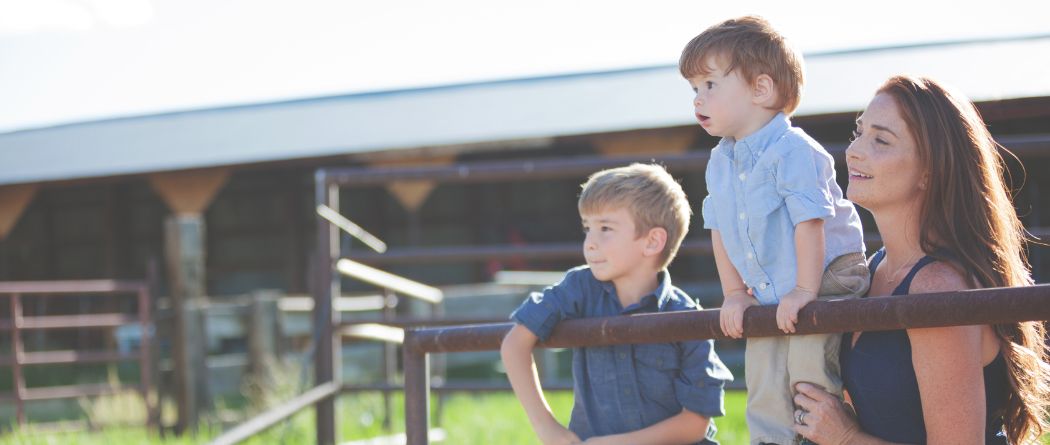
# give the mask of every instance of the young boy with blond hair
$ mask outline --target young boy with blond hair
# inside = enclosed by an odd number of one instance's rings
[[[510,382],[538,437],[544,445],[580,443],[581,439],[590,444],[712,444],[715,430],[711,417],[724,415],[723,385],[733,378],[715,353],[712,340],[651,344],[628,344],[574,349],[572,366],[574,402],[568,429],[556,422],[539,387],[532,352],[538,342],[546,340],[562,320],[699,309],[685,293],[672,285],[667,269],[687,231],[691,211],[682,187],[660,166],[637,164],[594,173],[583,186],[578,205],[585,237],[583,251],[587,264],[570,270],[560,282],[530,296],[510,316],[516,323],[502,343],[501,354]]]
[[[788,117],[800,103],[803,80],[803,60],[771,25],[761,17],[748,16],[717,23],[690,41],[682,53],[678,68],[696,93],[693,103],[696,120],[709,134],[723,138],[712,151],[706,173],[708,193],[701,208],[705,229],[711,229],[714,255],[725,299],[720,314],[721,329],[729,337],[742,338],[744,310],[753,305],[777,305],[776,325],[786,333],[794,333],[799,309],[819,297],[851,298],[864,295],[869,283],[859,214],[836,183],[832,157],[816,141],[792,125]],[[842,392],[838,358],[841,335],[835,334],[748,338],[745,356],[745,378],[748,391],[747,419],[752,443],[794,444],[805,440],[796,434],[792,424],[804,422],[804,415],[795,416],[793,386],[800,381],[815,383],[840,396]]]

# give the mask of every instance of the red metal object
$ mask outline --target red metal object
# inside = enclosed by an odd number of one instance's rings
[[[11,330],[12,353],[10,357],[0,357],[0,365],[11,365],[14,383],[12,394],[0,397],[14,399],[17,421],[23,425],[26,421],[24,401],[70,398],[119,392],[128,389],[137,389],[141,394],[147,409],[147,424],[152,426],[156,418],[156,404],[150,400],[152,365],[150,342],[152,328],[149,285],[145,282],[118,280],[83,280],[79,281],[42,281],[0,282],[0,295],[6,294],[10,299],[11,315],[10,320],[0,321],[0,330]],[[72,329],[89,328],[113,328],[131,324],[139,324],[141,331],[139,352],[133,353],[121,353],[113,351],[52,351],[26,352],[22,340],[22,332],[28,330]],[[97,384],[27,388],[25,380],[25,365],[107,363],[138,360],[140,367],[140,384],[136,387],[113,387],[107,384]],[[138,316],[118,313],[47,316],[24,316],[22,298],[43,295],[97,294],[101,297],[134,292],[138,301]]]

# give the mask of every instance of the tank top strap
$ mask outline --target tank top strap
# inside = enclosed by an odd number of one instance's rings
[[[874,277],[875,271],[877,267],[885,257],[885,248],[880,248],[872,257],[868,264],[869,272],[869,276],[872,280]]]
[[[908,295],[910,290],[911,283],[917,273],[925,266],[936,261],[936,258],[927,255],[918,260],[898,286],[893,290],[892,295]]]

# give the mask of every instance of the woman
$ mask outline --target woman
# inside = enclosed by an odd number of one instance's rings
[[[1010,200],[1003,177],[1004,167],[997,146],[971,102],[928,78],[897,76],[886,81],[857,122],[857,128],[846,154],[849,171],[848,198],[872,212],[885,246],[871,258],[872,282],[867,297],[956,291],[974,288],[1030,285],[1032,281],[1024,249],[1025,233]],[[796,431],[821,445],[903,443],[958,444],[1022,444],[1035,440],[1045,429],[1050,378],[1043,322],[850,333],[844,337],[841,358],[844,385],[856,411],[856,421],[841,402],[814,385],[798,384]]]

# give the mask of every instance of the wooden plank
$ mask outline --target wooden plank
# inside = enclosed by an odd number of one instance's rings
[[[349,277],[363,281],[379,287],[392,290],[400,294],[434,304],[442,302],[443,294],[440,289],[402,277],[344,258],[336,261],[336,267],[339,272]]]
[[[123,280],[55,280],[53,281],[10,281],[0,282],[0,294],[7,293],[38,294],[80,294],[98,293],[137,292],[147,284],[141,281]]]
[[[367,324],[357,324],[344,327],[340,331],[342,336],[360,339],[400,344],[404,342],[404,329],[376,323],[371,323]]]
[[[29,352],[24,353],[24,357],[20,364],[27,365],[59,364],[80,363],[109,363],[116,362],[131,361],[139,359],[139,353],[123,353],[112,351],[92,351],[70,350],[62,350],[58,351],[51,351]],[[0,364],[3,364],[3,358],[0,358]]]
[[[334,310],[341,312],[356,312],[377,311],[382,310],[385,306],[385,297],[381,295],[361,295],[363,296],[345,297],[337,298],[334,304]],[[278,303],[280,311],[285,312],[309,312],[313,310],[314,304],[314,298],[305,296],[301,297],[287,296],[279,299]]]
[[[61,399],[76,398],[84,396],[93,396],[131,391],[137,391],[138,388],[131,386],[103,384],[86,384],[82,385],[56,386],[47,387],[27,388],[23,399],[28,401],[39,400]]]
[[[125,325],[137,323],[138,318],[125,314],[112,313],[106,314],[65,315],[51,316],[46,316],[24,317],[20,329],[61,329],[84,328],[104,328],[117,327]]]

